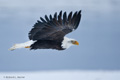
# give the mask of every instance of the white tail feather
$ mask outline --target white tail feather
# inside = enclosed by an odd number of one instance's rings
[[[16,44],[12,46],[9,50],[14,50],[20,48],[24,48],[28,46],[30,46],[36,41],[29,40],[31,41],[28,41],[24,43]]]

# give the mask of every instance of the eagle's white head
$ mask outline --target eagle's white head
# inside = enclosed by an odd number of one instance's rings
[[[62,48],[63,48],[67,49],[73,45],[79,45],[78,41],[77,41],[74,39],[69,38],[65,37],[64,38],[62,42],[62,46],[61,44]]]

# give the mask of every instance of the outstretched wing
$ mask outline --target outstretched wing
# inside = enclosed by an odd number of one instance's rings
[[[47,15],[45,15],[45,19],[44,19],[41,17],[40,16],[41,21],[37,21],[37,23],[32,27],[34,27],[29,33],[29,39],[32,40],[62,40],[65,35],[71,32],[76,29],[77,29],[78,26],[81,18],[81,10],[77,12],[77,10],[72,16],[72,12],[69,13],[67,17],[67,13],[65,11],[62,16],[62,12],[61,10],[58,16],[56,12],[52,18],[52,14],[51,16],[50,14],[49,19]]]

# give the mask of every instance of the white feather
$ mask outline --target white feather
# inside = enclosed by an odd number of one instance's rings
[[[30,46],[35,42],[37,41],[29,40],[31,41],[28,41],[24,43],[16,44],[9,49],[10,50],[12,50],[20,48],[24,48],[28,46]]]
[[[67,49],[73,45],[71,42],[71,40],[75,40],[70,38],[64,37],[64,40],[62,42],[62,46],[61,44],[62,48],[63,48]]]

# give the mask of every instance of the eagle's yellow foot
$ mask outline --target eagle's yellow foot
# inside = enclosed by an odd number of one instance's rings
[[[30,48],[30,46],[26,46],[25,48]]]

